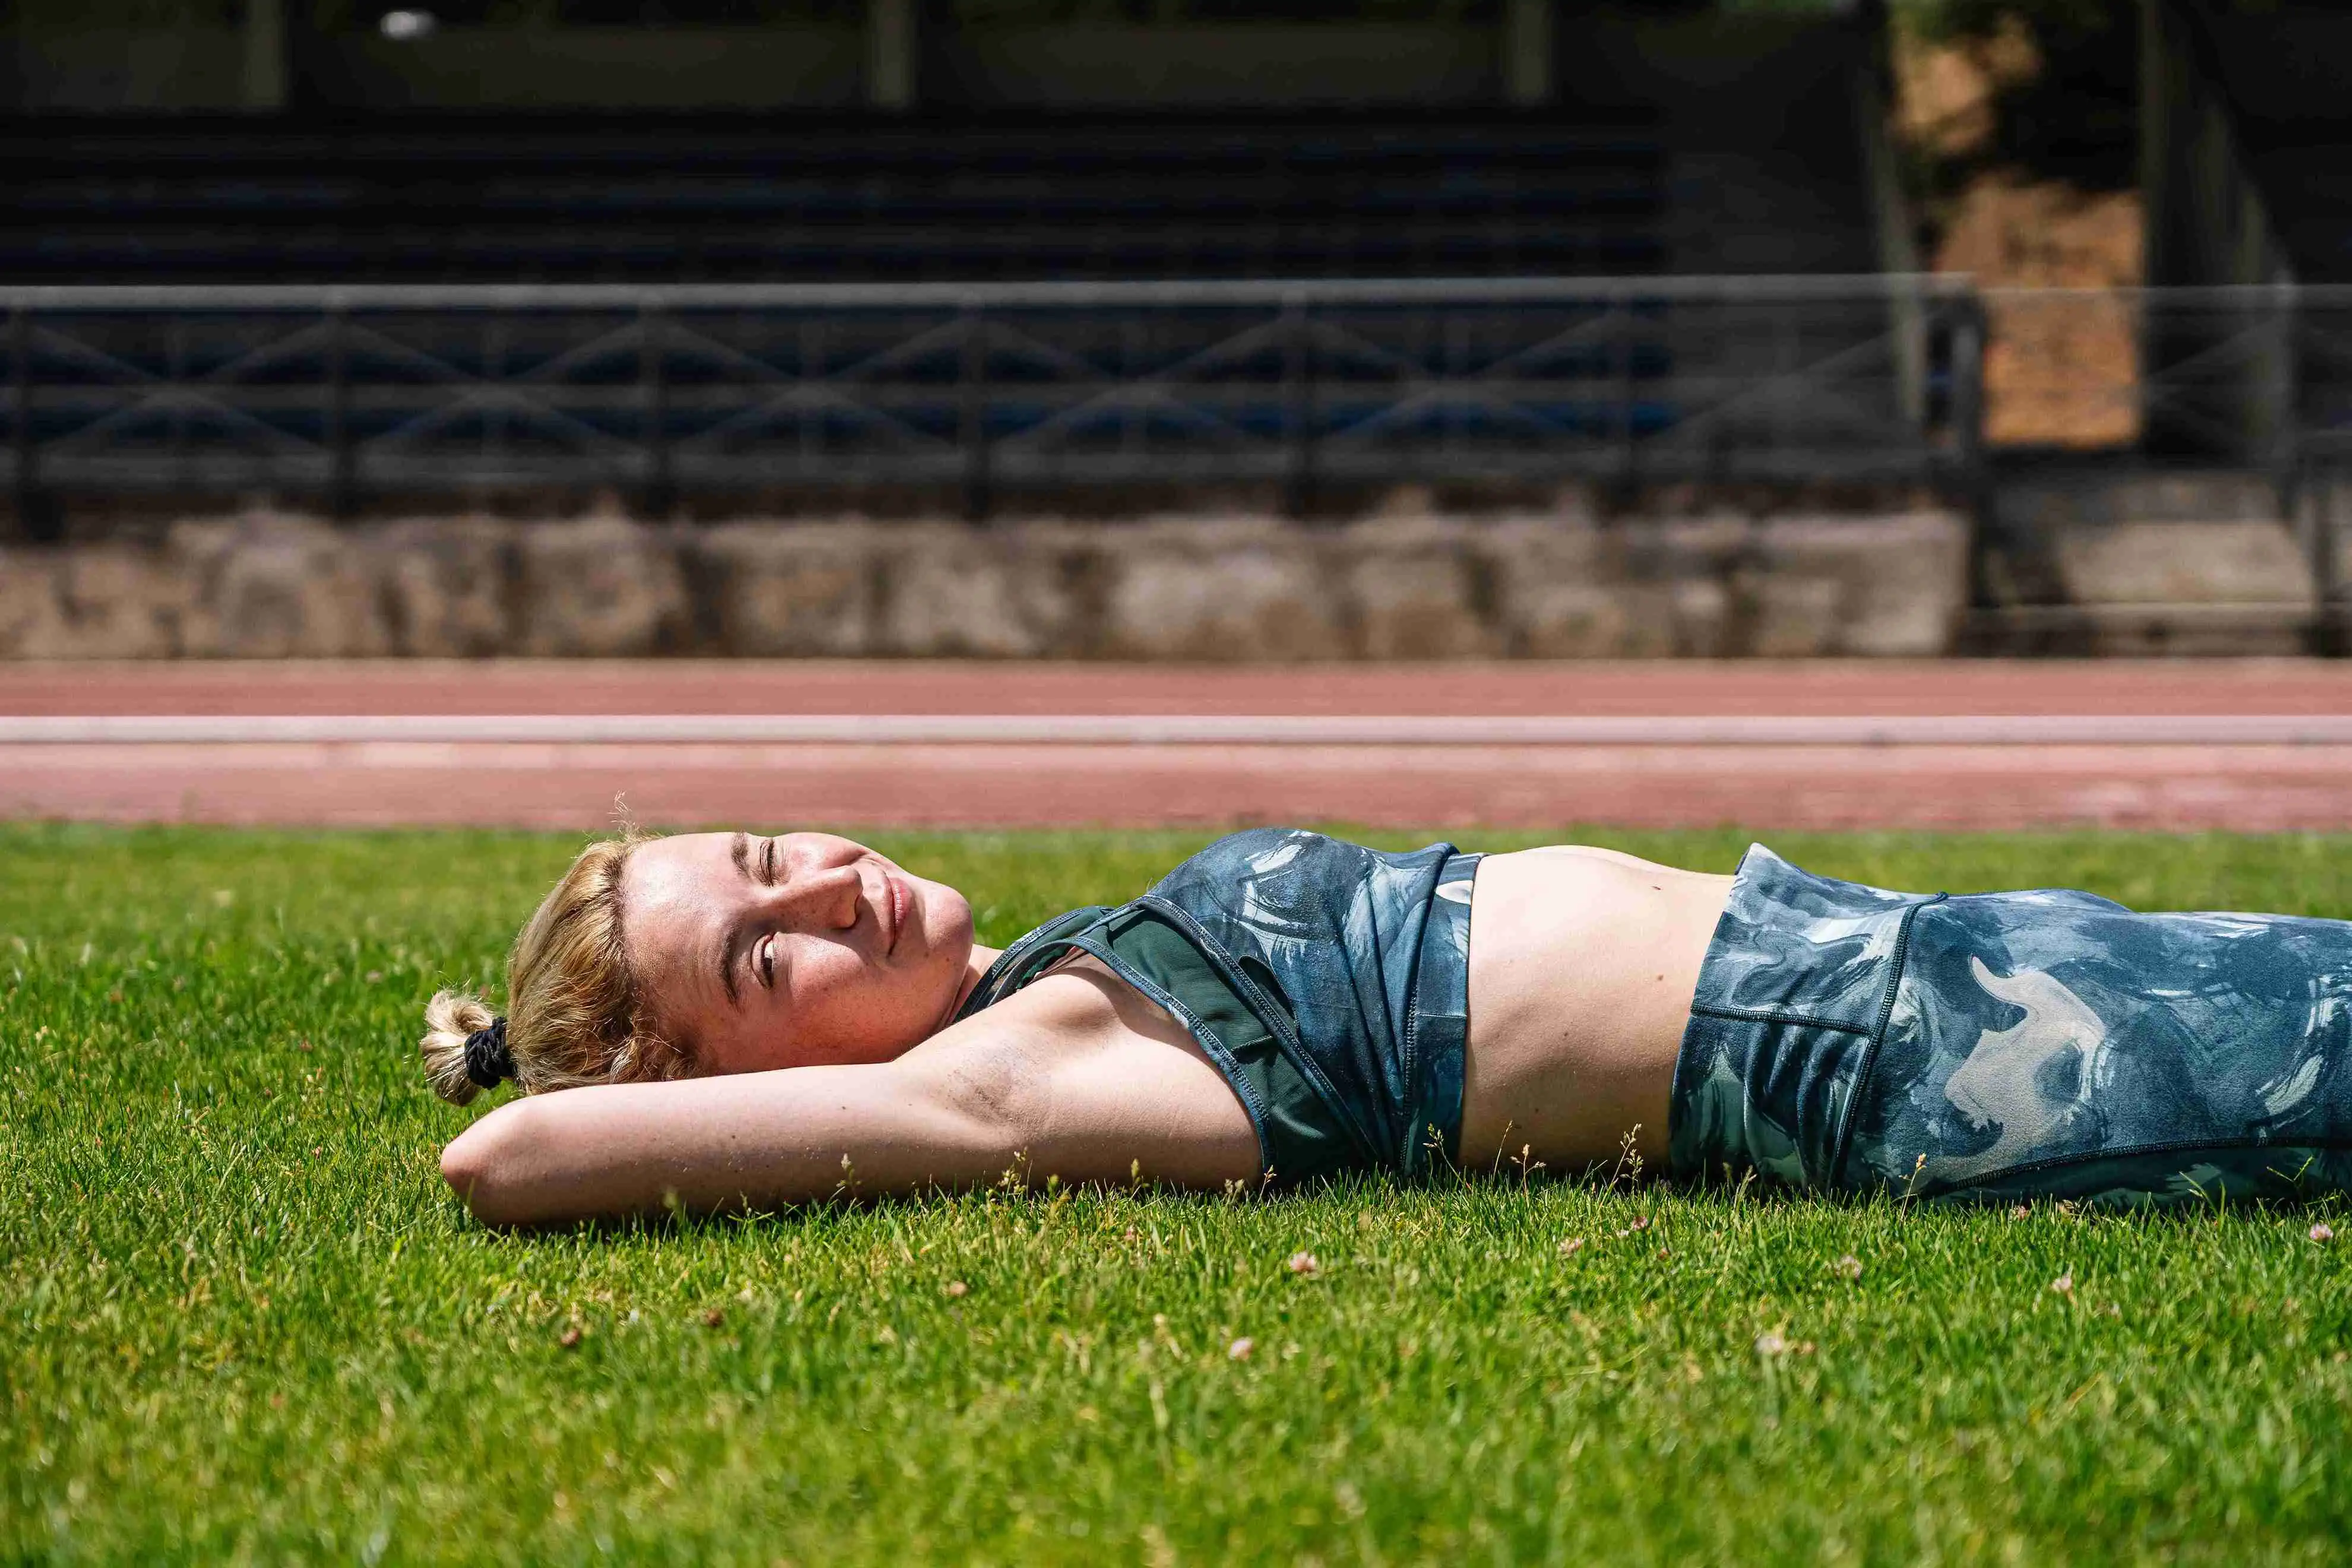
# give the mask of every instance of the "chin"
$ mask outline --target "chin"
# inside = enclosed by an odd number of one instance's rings
[[[957,889],[924,879],[925,933],[931,950],[959,972],[969,958],[974,940],[974,919],[970,902]]]

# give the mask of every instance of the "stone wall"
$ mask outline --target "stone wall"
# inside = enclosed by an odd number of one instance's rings
[[[1999,487],[1987,573],[1993,608],[1979,616],[1963,644],[1987,651],[2094,656],[2199,655],[2295,655],[2312,649],[2326,605],[2311,544],[2297,536],[2298,521],[2283,518],[2276,490],[2260,475],[2222,472],[2113,474],[2062,469],[2013,476]]]
[[[1328,528],[1219,515],[1088,522],[1041,520],[975,527],[935,521],[743,520],[708,525],[647,525],[614,513],[551,522],[446,516],[334,528],[312,518],[266,512],[176,522],[135,543],[119,539],[0,550],[0,658],[740,656],[1058,658],[1209,660],[1939,654],[1951,647],[1966,604],[1966,527],[1959,514],[1935,509],[1805,515],[1735,512],[1611,521],[1568,507],[1471,517],[1409,508]]]

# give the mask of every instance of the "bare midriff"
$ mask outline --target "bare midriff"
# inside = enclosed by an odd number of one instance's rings
[[[1601,848],[1556,847],[1486,857],[1479,866],[1473,897],[1469,966],[1469,1026],[1460,1158],[1471,1169],[1513,1168],[1519,1159],[1541,1160],[1555,1173],[1616,1160],[1630,1144],[1654,1172],[1664,1161],[1673,1072],[1704,958],[1732,885],[1730,877],[1682,871]]]

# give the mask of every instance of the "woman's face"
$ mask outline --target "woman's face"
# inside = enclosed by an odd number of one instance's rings
[[[876,1062],[897,1057],[947,1023],[964,988],[973,950],[971,909],[955,889],[910,876],[875,851],[845,838],[813,832],[762,837],[739,832],[683,835],[643,842],[630,855],[621,883],[623,930],[633,970],[662,1035],[689,1051],[703,1073],[722,1074],[807,1065]]]

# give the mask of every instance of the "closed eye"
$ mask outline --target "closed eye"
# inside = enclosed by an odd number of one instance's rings
[[[776,841],[772,837],[763,842],[761,854],[762,880],[772,887],[775,884],[775,867]]]

